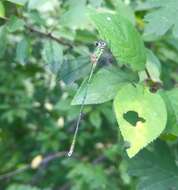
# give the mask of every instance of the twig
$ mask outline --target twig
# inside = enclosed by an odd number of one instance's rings
[[[22,173],[31,168],[30,165],[26,165],[28,166],[25,166],[21,168],[17,169],[13,171],[11,171],[7,173],[0,175],[0,180],[8,179],[18,174]]]
[[[56,37],[51,33],[46,33],[37,29],[33,28],[33,27],[28,25],[28,23],[27,25],[24,20],[24,22],[25,23],[24,25],[24,27],[30,31],[30,32],[35,34],[44,38],[47,38],[55,41],[60,44],[67,46],[70,48],[72,48],[72,44],[70,42],[64,41],[66,40],[62,38],[58,38]],[[9,18],[5,17],[0,18],[4,20],[6,21],[9,21]]]
[[[8,172],[4,174],[1,174],[0,176],[0,180],[8,179],[11,178],[16,175],[22,173],[26,171],[26,170],[33,169],[31,166],[31,164],[29,164],[21,168],[17,169],[13,171]],[[43,159],[38,168],[40,168],[42,166],[47,164],[53,160],[57,159],[66,155],[66,152],[59,152],[55,153],[51,155],[49,155],[44,158]]]
[[[55,37],[52,33],[46,33],[36,29],[31,26],[30,26],[26,24],[25,27],[26,28],[32,33],[34,33],[44,38],[46,38],[56,41],[58,43],[69,47],[72,48],[72,47],[71,43],[64,41],[64,39]]]

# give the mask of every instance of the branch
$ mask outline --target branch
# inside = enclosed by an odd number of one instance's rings
[[[25,22],[24,20],[25,25],[24,23],[24,27],[30,31],[30,32],[35,34],[43,38],[47,38],[55,41],[60,44],[67,46],[70,48],[71,48],[73,47],[71,43],[66,41],[64,40],[66,39],[60,38],[55,37],[52,33],[46,33],[32,27],[25,23]],[[4,20],[6,21],[9,21],[9,18],[5,17],[0,18]]]
[[[29,30],[30,32],[35,34],[41,37],[50,39],[55,41],[60,44],[67,46],[70,48],[72,48],[72,44],[68,42],[64,41],[64,40],[63,38],[59,38],[55,37],[52,33],[46,33],[36,29],[31,26],[30,26],[26,24],[25,23],[25,28]]]
[[[8,179],[11,178],[16,175],[24,172],[27,170],[31,169],[35,169],[33,168],[32,168],[31,164],[32,163],[28,164],[25,166],[20,168],[13,171],[8,172],[4,174],[1,174],[0,176],[0,180]],[[38,167],[39,168],[44,165],[46,165],[50,162],[56,159],[63,157],[67,155],[67,152],[59,152],[52,154],[48,155],[42,159],[42,160]]]
[[[0,175],[0,180],[8,179],[18,174],[22,173],[31,168],[30,165],[27,165],[23,167],[15,170],[13,171],[8,172],[4,174]]]

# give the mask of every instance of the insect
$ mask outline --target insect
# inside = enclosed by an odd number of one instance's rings
[[[69,157],[72,156],[75,146],[76,142],[76,140],[79,128],[82,117],[82,115],[84,107],[85,102],[87,95],[88,88],[90,84],[92,77],[98,62],[100,58],[103,53],[106,46],[106,43],[103,41],[99,41],[97,42],[96,43],[96,49],[92,55],[91,56],[91,62],[92,64],[90,72],[87,80],[85,93],[84,94],[81,105],[79,115],[77,121],[75,130],[74,134],[68,155]]]

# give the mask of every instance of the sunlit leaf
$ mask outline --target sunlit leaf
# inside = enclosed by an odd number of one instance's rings
[[[118,92],[114,100],[114,108],[118,124],[123,137],[125,141],[126,141],[130,144],[130,148],[127,149],[127,154],[128,152],[129,157],[133,157],[135,155],[143,148],[158,137],[163,131],[166,126],[167,118],[167,113],[165,103],[160,95],[151,93],[148,89],[140,85],[138,85],[135,87],[129,84],[122,87]]]
[[[0,2],[0,17],[4,17],[5,15],[5,10],[4,6],[2,2]]]

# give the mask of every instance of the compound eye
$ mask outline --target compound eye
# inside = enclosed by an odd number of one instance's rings
[[[98,47],[99,46],[99,42],[97,42],[99,41],[95,42],[95,46]]]
[[[106,46],[106,43],[102,41],[101,44],[103,47]]]

